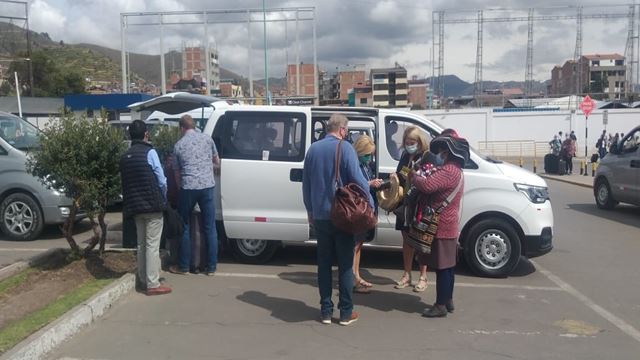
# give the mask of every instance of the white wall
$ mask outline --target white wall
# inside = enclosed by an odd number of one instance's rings
[[[472,146],[477,147],[480,141],[504,141],[523,140],[540,142],[549,141],[560,131],[566,132],[574,130],[578,138],[578,152],[580,156],[584,156],[585,118],[581,111],[572,115],[570,111],[518,112],[495,113],[490,109],[464,109],[447,111],[437,110],[427,111],[423,110],[412,111],[440,123],[442,126],[456,129],[460,135],[466,138]],[[626,133],[640,124],[640,109],[609,109],[606,130],[613,133],[621,132]],[[603,110],[595,110],[588,119],[588,151],[591,152],[595,148],[595,144],[605,126],[602,119]]]

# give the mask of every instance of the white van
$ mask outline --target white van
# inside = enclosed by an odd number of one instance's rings
[[[212,135],[221,156],[221,173],[217,181],[218,202],[217,222],[221,237],[239,260],[255,263],[267,262],[282,243],[310,243],[314,241],[302,199],[302,171],[305,154],[311,143],[321,138],[330,115],[337,112],[345,114],[350,120],[351,133],[369,133],[376,142],[377,177],[386,178],[396,169],[403,128],[414,124],[424,131],[428,139],[432,139],[443,130],[438,124],[413,113],[388,109],[342,107],[308,107],[262,106],[232,104],[209,97],[183,93],[173,93],[129,106],[136,111],[160,109],[169,114],[173,106],[178,113],[206,105],[214,108],[203,132]],[[464,258],[475,273],[485,276],[506,276],[515,268],[522,255],[529,257],[542,255],[552,250],[553,216],[546,183],[543,179],[527,170],[486,157],[472,150],[469,163],[465,168],[465,190],[463,200],[460,241]],[[395,228],[395,216],[380,209],[376,237],[368,246],[383,248],[399,248],[402,243],[401,235]],[[385,133],[393,122],[399,128],[395,134]]]

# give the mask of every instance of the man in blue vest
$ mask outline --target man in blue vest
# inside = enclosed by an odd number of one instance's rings
[[[145,122],[136,119],[129,127],[129,133],[132,141],[129,150],[121,157],[120,166],[123,191],[123,212],[125,217],[133,216],[136,224],[138,245],[137,252],[138,282],[147,295],[160,295],[170,293],[172,289],[161,284],[159,280],[160,265],[159,248],[163,225],[163,211],[166,206],[166,200],[167,182],[157,153],[148,141],[148,134]]]

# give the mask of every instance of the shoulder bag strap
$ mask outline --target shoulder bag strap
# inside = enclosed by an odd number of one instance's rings
[[[342,140],[339,140],[339,141],[336,147],[336,151],[334,168],[335,176],[336,190],[340,185],[341,187],[340,170],[341,146]]]
[[[440,214],[450,203],[460,190],[462,186],[463,182],[464,173],[461,171],[460,179],[456,187],[451,193],[435,211],[436,213]]]

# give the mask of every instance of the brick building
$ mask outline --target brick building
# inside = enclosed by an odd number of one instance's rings
[[[290,96],[315,96],[314,65],[312,64],[299,64],[300,72],[300,94],[297,93],[297,66],[294,64],[287,64],[287,94]],[[321,74],[319,70],[317,74]]]
[[[549,89],[550,95],[564,96],[572,94],[583,94],[587,93],[598,98],[611,100],[620,99],[626,95],[627,90],[625,57],[618,54],[594,54],[592,55],[584,55],[576,62],[572,60],[568,60],[561,66],[558,65],[553,68],[551,73],[552,77]]]
[[[337,87],[336,92],[340,100],[348,100],[348,91],[357,87],[366,85],[365,71],[353,70],[355,71],[341,71],[336,74],[336,78],[335,83]]]

